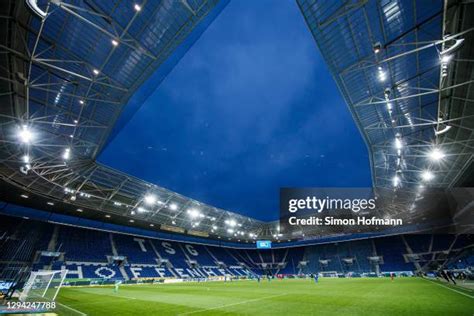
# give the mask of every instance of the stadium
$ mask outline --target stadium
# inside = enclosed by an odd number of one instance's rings
[[[1,29],[0,51],[0,314],[98,315],[474,315],[474,79],[474,2],[461,0],[137,0],[1,0]]]

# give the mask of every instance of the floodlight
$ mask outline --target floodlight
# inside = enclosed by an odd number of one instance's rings
[[[148,210],[142,207],[138,207],[137,210],[138,212],[143,213],[148,212]]]
[[[139,12],[140,10],[141,12],[141,8],[142,9],[140,5],[136,4],[134,6],[135,11]]]
[[[152,205],[156,203],[157,199],[155,195],[151,194],[147,194],[144,198],[144,202],[148,205]]]
[[[175,204],[173,203],[169,205],[169,208],[174,211],[176,211],[178,208],[179,207]]]
[[[422,172],[421,176],[424,181],[429,181],[433,179],[434,178],[434,174],[431,172],[427,170]]]
[[[441,58],[441,62],[443,63],[447,63],[451,60],[453,56],[451,55],[443,55]]]
[[[54,203],[52,202],[47,202],[48,205],[53,206],[54,206]]]
[[[83,100],[79,100],[79,103],[82,105],[84,105],[85,102]]]
[[[400,177],[396,176],[394,176],[392,180],[393,181],[393,185],[394,187],[398,187],[398,186],[400,183]]]
[[[386,73],[387,72],[383,71],[384,70],[380,68],[378,72],[378,75],[379,81],[383,81],[382,82],[386,80],[387,76],[386,77]]]
[[[18,138],[19,137],[21,142],[26,143],[30,143],[34,138],[34,133],[29,129],[27,125],[23,125],[20,130],[18,134]]]
[[[25,194],[22,194],[21,197],[26,199],[30,197],[29,196]]]
[[[227,232],[231,234],[234,233],[234,230],[230,228],[226,230],[228,231]]]
[[[401,149],[403,146],[402,141],[397,137],[395,140],[395,148],[397,149]]]
[[[444,152],[443,152],[439,149],[438,148],[434,148],[428,155],[430,159],[434,161],[438,161],[444,158],[445,156]]]
[[[69,160],[70,158],[70,148],[66,148],[62,156],[63,159],[65,160]]]
[[[95,69],[93,69],[93,73],[96,75],[98,75],[100,73],[99,70]]]
[[[226,220],[225,223],[226,224],[229,226],[234,227],[238,224],[237,223],[235,220],[231,219],[232,220]]]
[[[24,155],[22,158],[23,162],[27,164],[30,163],[30,156],[28,155]]]
[[[119,42],[117,40],[113,39],[111,42],[113,46],[118,46]]]
[[[83,210],[79,208],[75,211],[82,213],[83,211]]]
[[[105,216],[106,218],[110,218],[111,216],[107,214]]]
[[[382,44],[379,42],[377,42],[373,44],[373,50],[375,54],[377,54],[381,51],[382,47]]]
[[[188,209],[187,212],[191,218],[194,218],[192,219],[199,217],[201,214],[197,209],[193,208],[192,209]]]

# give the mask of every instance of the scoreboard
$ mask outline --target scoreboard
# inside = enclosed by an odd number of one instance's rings
[[[260,241],[256,241],[256,245],[257,249],[271,249],[272,243],[271,241],[267,240],[258,240]]]

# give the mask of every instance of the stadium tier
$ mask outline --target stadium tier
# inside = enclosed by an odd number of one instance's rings
[[[220,247],[202,244],[154,239],[115,232],[108,232],[50,223],[35,221],[28,219],[2,216],[1,221],[0,252],[1,278],[6,279],[12,276],[14,271],[33,263],[33,270],[68,270],[67,279],[104,279],[177,278],[202,278],[224,276],[243,277],[252,277],[256,275],[296,275],[320,273],[327,274],[363,274],[391,272],[402,273],[412,273],[420,270],[422,265],[435,263],[439,266],[455,258],[473,246],[472,235],[399,235],[332,243],[326,243],[297,247],[286,247],[270,249],[233,248],[224,245]],[[451,266],[464,267],[472,265],[472,255],[451,262]],[[435,262],[426,258],[436,257]]]

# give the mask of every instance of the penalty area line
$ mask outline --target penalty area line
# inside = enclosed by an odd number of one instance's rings
[[[422,279],[430,282],[447,289],[455,292],[468,297],[472,299],[474,298],[474,296],[470,295],[466,293],[452,288],[445,285],[439,283],[432,280],[426,279],[427,278],[422,278]]]
[[[288,294],[284,293],[282,294],[274,295],[253,299],[247,300],[239,302],[228,304],[218,306],[199,310],[187,312],[179,314],[178,315],[178,316],[187,315],[204,312],[213,310],[218,309],[234,306],[259,301],[276,297],[287,295]]]
[[[73,308],[61,303],[57,302],[55,303],[65,308],[75,312],[83,316],[87,316],[88,315],[78,310]]]

